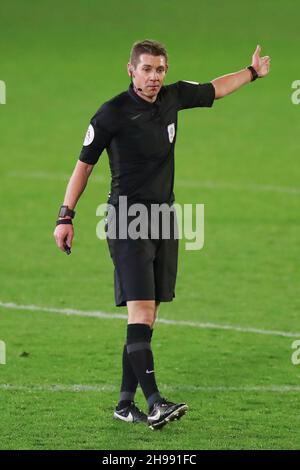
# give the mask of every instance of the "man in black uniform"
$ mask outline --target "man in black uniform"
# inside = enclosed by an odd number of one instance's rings
[[[169,238],[163,238],[160,226],[156,237],[151,237],[151,215],[145,217],[144,222],[148,224],[147,237],[131,237],[128,229],[130,217],[125,221],[126,237],[120,235],[122,222],[125,211],[121,203],[125,198],[129,209],[138,203],[150,210],[153,205],[164,204],[171,208],[174,201],[174,152],[177,130],[177,115],[180,110],[198,107],[212,107],[214,100],[225,96],[257,78],[268,75],[270,57],[260,57],[259,45],[252,57],[252,65],[238,72],[225,75],[205,84],[181,81],[164,87],[163,83],[168,67],[168,59],[165,47],[156,41],[146,40],[133,44],[127,71],[132,80],[128,90],[105,102],[91,119],[79,159],[68,185],[63,205],[60,210],[54,235],[59,248],[68,252],[73,238],[72,220],[75,206],[87,183],[88,178],[102,151],[107,148],[112,178],[107,218],[107,239],[110,252],[115,268],[115,298],[117,306],[127,306],[128,312],[127,338],[123,353],[123,373],[119,403],[114,412],[114,418],[129,422],[147,422],[152,429],[160,428],[169,422],[178,419],[186,413],[188,406],[184,403],[172,403],[161,397],[155,378],[151,339],[159,303],[173,300],[175,293],[178,245],[175,217],[171,210]],[[134,397],[139,383],[149,406],[148,416],[135,406]],[[111,236],[112,228],[116,229],[116,237]]]

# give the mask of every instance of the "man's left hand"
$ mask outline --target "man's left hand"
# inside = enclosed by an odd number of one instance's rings
[[[252,57],[252,65],[258,74],[259,77],[263,77],[267,75],[269,72],[270,64],[270,60],[271,60],[269,56],[260,57],[261,47],[258,45]]]

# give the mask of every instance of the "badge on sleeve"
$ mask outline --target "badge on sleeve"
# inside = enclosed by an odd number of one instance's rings
[[[168,129],[168,134],[170,143],[172,143],[174,139],[175,135],[175,124],[173,123],[169,125],[168,124],[167,131]]]
[[[86,146],[90,145],[93,142],[95,133],[94,130],[93,126],[90,124],[88,127],[85,137],[83,145]]]

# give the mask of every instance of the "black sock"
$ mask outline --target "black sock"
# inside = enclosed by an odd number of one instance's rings
[[[117,408],[119,410],[124,408],[130,405],[134,399],[134,398],[138,384],[138,380],[133,370],[128,356],[126,343],[123,350],[122,365],[122,381],[121,385],[119,402]],[[153,328],[150,331],[150,343],[153,335]]]
[[[123,372],[122,373],[122,381],[121,386],[119,403],[117,408],[120,409],[130,405],[134,398],[138,384],[138,380],[133,370],[128,356],[126,343],[123,350],[122,365]]]
[[[152,330],[147,324],[129,324],[127,328],[127,350],[129,359],[133,370],[139,382],[149,406],[150,408],[154,402],[161,398],[158,389],[155,378],[154,369],[154,363],[153,356],[150,344],[152,335]]]

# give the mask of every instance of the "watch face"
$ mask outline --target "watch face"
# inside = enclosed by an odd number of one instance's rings
[[[67,206],[61,206],[60,210],[59,211],[58,217],[64,217],[68,216],[72,218],[73,219],[75,215],[75,211],[72,210],[74,209],[69,209],[69,207]]]
[[[67,208],[66,206],[62,206],[60,210],[59,215],[61,217],[65,217],[67,212]]]
[[[68,208],[68,206],[61,206],[59,213],[59,217],[71,216],[69,217],[74,218],[75,212],[71,209]]]

